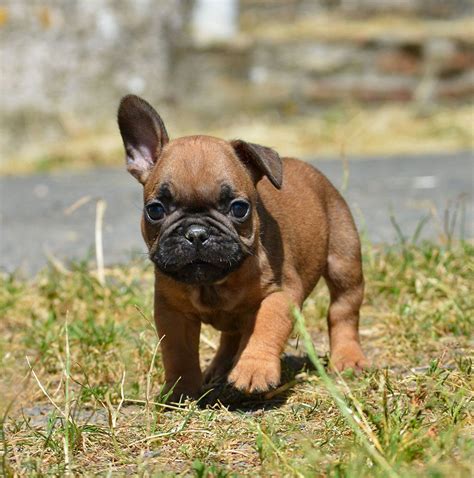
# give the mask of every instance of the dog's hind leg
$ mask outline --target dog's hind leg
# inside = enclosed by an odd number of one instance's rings
[[[331,353],[331,364],[338,370],[343,370],[348,368],[359,369],[367,367],[368,363],[361,349],[359,338],[359,313],[364,293],[364,284],[359,237],[351,215],[344,201],[339,197],[333,207],[338,207],[338,214],[333,214],[330,226],[329,249],[327,267],[324,275],[330,294],[330,305],[328,313],[328,323]]]
[[[226,376],[234,364],[234,360],[238,351],[241,338],[241,333],[234,333],[222,332],[221,334],[219,347],[212,361],[205,371],[203,377],[204,383],[212,383]]]

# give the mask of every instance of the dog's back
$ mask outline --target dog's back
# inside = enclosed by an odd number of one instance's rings
[[[325,274],[327,267],[326,257],[330,258],[331,252],[346,248],[350,250],[352,255],[358,256],[360,247],[357,231],[349,209],[345,201],[335,187],[318,169],[303,161],[293,158],[283,158],[283,184],[281,190],[276,190],[266,178],[259,182],[257,189],[263,202],[262,213],[262,240],[271,260],[277,262],[280,254],[292,255],[292,264],[301,278],[307,296],[321,276]],[[282,251],[278,251],[278,241],[277,234],[282,234],[281,243],[286,245]],[[283,272],[292,275],[292,270]]]

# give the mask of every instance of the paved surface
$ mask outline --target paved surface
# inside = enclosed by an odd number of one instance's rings
[[[9,271],[20,270],[26,273],[33,273],[45,265],[48,253],[66,262],[70,259],[84,259],[89,254],[94,257],[94,229],[97,199],[102,198],[107,204],[104,221],[104,239],[105,261],[109,264],[127,260],[132,252],[145,252],[139,229],[141,206],[141,186],[122,169],[21,177],[0,178],[0,269]],[[474,156],[468,152],[449,155],[356,159],[349,160],[349,187],[344,194],[350,205],[360,229],[366,232],[371,242],[393,242],[397,240],[397,234],[390,220],[392,210],[402,231],[409,237],[413,234],[421,218],[435,211],[439,219],[430,218],[423,229],[421,237],[437,238],[442,231],[446,208],[454,212],[456,200],[463,196],[465,214],[459,210],[455,234],[459,238],[462,228],[465,239],[474,237],[473,197],[474,193]],[[342,162],[312,161],[340,189],[342,182]],[[83,202],[81,206],[72,211],[71,206]]]

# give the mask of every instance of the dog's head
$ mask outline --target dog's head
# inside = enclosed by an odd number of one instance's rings
[[[282,176],[282,163],[277,153],[271,149],[239,140],[229,142],[209,136],[189,136],[170,141],[164,125],[160,117],[150,105],[139,97],[129,95],[122,99],[118,113],[118,122],[126,153],[127,170],[144,186],[144,209],[142,223],[142,232],[149,249],[150,257],[160,271],[176,280],[191,284],[211,284],[221,281],[240,266],[246,258],[254,253],[259,229],[256,183],[265,176],[277,188],[281,188]]]

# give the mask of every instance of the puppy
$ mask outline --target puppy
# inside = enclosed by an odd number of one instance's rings
[[[300,307],[322,276],[328,285],[330,296],[328,319],[332,365],[339,370],[365,367],[367,363],[359,342],[358,323],[364,288],[359,237],[347,204],[327,178],[312,166],[293,158],[281,158],[273,149],[239,140],[228,141],[208,136],[189,136],[170,141],[162,120],[153,107],[137,96],[129,95],[122,99],[118,112],[118,122],[126,153],[127,170],[143,185],[144,208],[141,225],[142,233],[155,267],[155,318],[165,370],[166,385],[174,401],[184,396],[197,398],[203,384],[225,376],[236,388],[249,393],[266,391],[280,382],[280,355],[292,330],[292,306]],[[207,370],[202,374],[199,361],[199,337],[202,323],[210,324],[221,332],[219,348]]]

